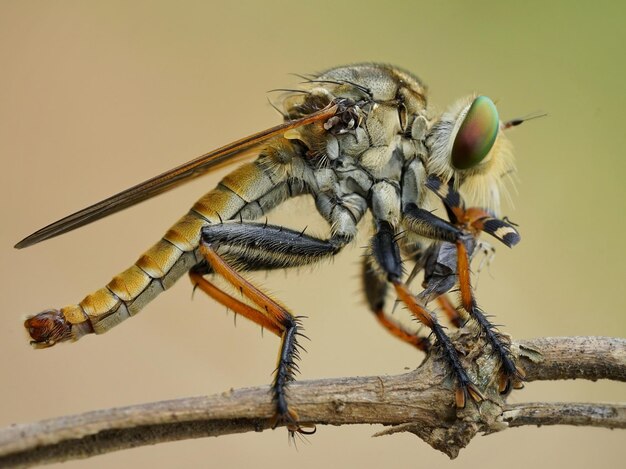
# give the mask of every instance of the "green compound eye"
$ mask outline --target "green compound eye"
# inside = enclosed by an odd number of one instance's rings
[[[472,168],[482,161],[491,149],[498,133],[499,127],[499,118],[497,110],[494,103],[490,98],[483,96],[478,96],[471,105],[458,131],[453,144],[451,156],[451,161],[454,168],[462,170]]]

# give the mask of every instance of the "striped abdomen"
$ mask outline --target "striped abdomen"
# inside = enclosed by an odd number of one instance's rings
[[[59,310],[48,310],[26,320],[25,325],[33,340],[33,345],[47,347],[64,340],[75,340],[88,333],[103,333],[129,317],[135,315],[149,302],[159,294],[171,286],[192,267],[201,261],[198,249],[201,231],[204,226],[233,218],[253,202],[261,207],[265,205],[269,208],[284,197],[272,193],[285,190],[285,176],[280,176],[257,160],[239,168],[225,177],[217,187],[199,199],[189,212],[176,222],[158,242],[149,249],[129,268],[117,275],[104,287],[88,295],[78,304],[64,307]],[[256,210],[244,210],[247,219],[251,219],[256,214]]]

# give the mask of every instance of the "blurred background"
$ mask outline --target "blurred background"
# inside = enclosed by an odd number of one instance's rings
[[[219,172],[88,227],[22,251],[11,248],[21,238],[48,223],[213,148],[280,122],[266,98],[268,89],[297,86],[296,73],[310,73],[345,64],[366,61],[390,62],[414,72],[429,85],[431,104],[440,111],[460,96],[476,91],[494,98],[504,120],[543,110],[550,115],[511,131],[519,168],[518,192],[505,211],[520,227],[523,242],[511,251],[499,246],[496,261],[478,280],[478,300],[513,337],[592,335],[626,336],[623,293],[626,268],[623,239],[626,203],[624,110],[626,106],[624,7],[617,2],[431,2],[277,2],[228,2],[106,1],[4,1],[0,3],[0,203],[1,349],[0,426],[116,406],[214,393],[237,387],[269,384],[279,341],[242,319],[235,326],[224,308],[199,294],[191,301],[191,286],[185,278],[137,316],[103,336],[89,336],[79,342],[42,351],[31,351],[21,326],[25,314],[76,302],[128,266],[225,173]],[[317,434],[294,451],[284,430],[173,443],[118,452],[64,467],[242,467],[254,455],[255,467],[452,467],[513,468],[566,466],[571,469],[614,465],[626,458],[624,431],[563,427],[514,429],[474,440],[454,463],[410,434],[371,439],[379,427],[319,427]],[[359,290],[359,259],[366,241],[363,236],[331,263],[298,272],[280,272],[255,277],[298,314],[306,316],[307,352],[301,361],[302,379],[400,373],[419,364],[423,356],[385,334],[369,315]],[[530,384],[510,401],[625,401],[623,383],[556,382]],[[323,235],[309,200],[294,200],[269,220]]]

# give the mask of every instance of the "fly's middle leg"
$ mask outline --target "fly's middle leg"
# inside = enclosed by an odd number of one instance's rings
[[[476,401],[482,400],[483,396],[472,381],[461,363],[458,353],[434,314],[423,304],[421,300],[412,294],[407,286],[402,280],[402,263],[394,229],[387,221],[377,221],[377,231],[372,241],[372,255],[378,266],[386,274],[388,282],[393,286],[399,299],[406,305],[412,315],[421,323],[431,329],[437,343],[440,347],[448,366],[456,381],[455,404],[460,408],[464,407],[468,397]]]
[[[379,273],[372,256],[365,256],[362,267],[362,273],[363,289],[369,307],[380,325],[395,337],[413,346],[419,350],[426,352],[430,349],[431,344],[429,339],[407,329],[402,324],[395,320],[385,312],[385,301],[388,291],[388,287],[389,283]]]
[[[301,318],[294,315],[285,307],[243,277],[237,270],[265,270],[310,264],[332,256],[340,250],[344,243],[333,238],[327,240],[319,239],[284,227],[248,222],[229,222],[207,226],[203,229],[199,250],[206,262],[191,270],[190,276],[193,284],[219,302],[282,338],[280,352],[272,386],[273,400],[277,411],[272,425],[285,424],[290,432],[311,433],[315,429],[300,426],[297,413],[288,406],[287,385],[294,380],[300,348],[297,340],[302,334]],[[218,274],[226,280],[255,306],[250,305],[240,301],[217,287],[203,276],[208,273]]]
[[[450,299],[447,293],[445,293],[437,297],[437,302],[440,308],[446,315],[448,319],[452,325],[458,328],[462,327],[465,321],[461,315],[458,310]]]

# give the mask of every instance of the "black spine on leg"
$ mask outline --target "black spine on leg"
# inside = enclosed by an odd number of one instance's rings
[[[262,248],[277,252],[291,253],[296,252],[303,255],[320,256],[334,251],[338,248],[328,241],[313,237],[291,229],[280,226],[248,222],[242,223],[233,223],[213,224],[206,226],[202,229],[202,236],[205,241],[211,243],[235,245],[253,248]]]
[[[283,337],[281,349],[277,368],[273,385],[273,396],[278,414],[284,419],[290,419],[286,393],[286,388],[289,383],[294,380],[294,375],[298,369],[295,360],[299,358],[297,337],[299,327],[298,322],[295,318],[290,318],[287,324]]]
[[[520,376],[511,353],[509,342],[486,317],[481,309],[476,305],[475,301],[472,301],[471,310],[468,312],[478,324],[486,340],[490,345],[492,349],[492,353],[495,354],[501,365],[501,370],[507,378],[512,378],[517,380],[521,380],[523,376]],[[503,393],[507,393],[510,389],[507,388]]]
[[[201,241],[219,252],[219,256],[237,270],[263,270],[308,265],[336,254],[350,240],[337,236],[327,239],[319,239],[285,227],[244,221],[233,222],[229,221],[219,224],[212,224],[202,228]],[[277,412],[277,423],[285,423],[291,432],[312,433],[299,427],[296,414],[289,409],[286,391],[288,384],[293,381],[298,369],[297,362],[300,350],[297,339],[300,334],[300,320],[286,312],[281,321],[283,328],[280,353],[272,387],[272,396]],[[207,262],[201,262],[193,268],[193,272],[202,274],[211,273],[212,269]]]
[[[456,282],[457,260],[457,252],[453,245],[443,243],[430,250],[426,261],[424,290],[419,296],[423,301],[427,302],[451,289]],[[472,252],[475,245],[474,237],[468,237],[457,227],[427,211],[419,208],[413,204],[407,204],[405,216],[410,227],[419,234],[443,241],[455,242],[460,239],[464,240],[468,254]],[[478,323],[493,351],[501,361],[504,373],[508,376],[514,376],[517,372],[508,345],[503,337],[487,319],[473,300],[469,313]],[[458,194],[449,186],[443,200],[451,203],[461,204]],[[489,229],[496,233],[498,228],[504,231],[509,225],[496,219],[490,219]],[[507,236],[514,241],[520,238],[514,238],[517,232],[511,227],[510,231],[506,231]],[[444,190],[438,186],[432,190]],[[502,236],[503,243],[506,237]]]
[[[436,338],[438,346],[439,344],[450,369],[456,377],[458,386],[462,388],[465,388],[472,383],[460,361],[456,350],[449,337],[445,333],[442,326],[438,323],[437,319],[433,317],[432,331]]]

